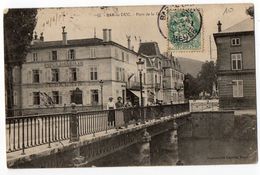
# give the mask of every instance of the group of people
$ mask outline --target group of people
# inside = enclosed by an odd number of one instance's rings
[[[113,97],[109,97],[109,102],[107,104],[107,110],[116,109],[126,108],[133,107],[132,103],[131,102],[129,97],[128,99],[127,97],[126,102],[125,105],[122,101],[122,97],[118,97],[117,100],[117,101],[115,104],[113,101]]]
[[[112,109],[118,109],[129,108],[134,107],[130,99],[131,98],[127,98],[125,103],[122,102],[122,97],[118,97],[116,103],[113,102],[113,97],[109,97],[109,100],[107,104],[107,110],[110,110],[108,114],[108,122],[111,123],[115,123],[115,111]],[[129,122],[131,120],[135,120],[137,124],[137,117],[136,119],[137,114],[133,114],[132,115],[133,111],[129,111],[128,110],[124,111],[124,120],[125,124]],[[121,128],[120,126],[119,130]]]

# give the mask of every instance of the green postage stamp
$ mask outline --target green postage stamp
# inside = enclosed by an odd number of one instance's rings
[[[167,18],[167,22],[168,34],[167,32],[168,38],[168,50],[173,51],[202,51],[203,49],[203,29],[202,24],[203,26],[203,21],[202,17],[201,10],[196,8],[186,8],[188,9],[179,8],[169,9],[171,8],[168,9]]]

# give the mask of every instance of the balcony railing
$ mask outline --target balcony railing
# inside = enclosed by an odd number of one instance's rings
[[[152,106],[133,108],[128,108],[112,110],[77,112],[76,111],[68,113],[59,114],[37,115],[30,116],[12,117],[6,118],[7,152],[12,152],[22,150],[23,155],[25,153],[25,149],[45,144],[51,147],[51,143],[64,140],[71,139],[73,136],[73,132],[79,137],[84,135],[93,134],[94,137],[96,132],[106,131],[110,129],[117,129],[122,126],[127,127],[132,123],[149,121],[160,118],[189,111],[189,103],[184,103],[182,104]]]

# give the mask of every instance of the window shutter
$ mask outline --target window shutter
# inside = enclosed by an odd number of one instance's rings
[[[48,69],[47,72],[47,82],[51,82],[51,69]]]
[[[69,61],[69,53],[70,51],[68,49],[67,54],[67,58]]]
[[[33,106],[33,94],[31,93],[29,93],[29,98],[27,98],[27,104],[31,106],[32,104]]]
[[[71,81],[71,76],[69,74],[69,69],[66,69],[65,72],[65,77],[67,77],[67,80],[70,81]]]
[[[238,81],[238,95],[239,97],[243,97],[243,81]]]
[[[51,52],[48,52],[48,58],[51,62],[52,58]]]
[[[32,72],[33,71],[28,71],[27,78],[27,83],[32,83],[32,74],[31,76]]]
[[[238,95],[238,84],[237,83],[239,82],[235,81],[232,83],[234,83],[233,86],[233,97],[237,97]]]
[[[77,81],[81,81],[82,79],[81,78],[80,69],[78,68],[76,68],[76,73]]]
[[[62,92],[59,92],[59,104],[62,104]]]
[[[43,79],[43,75],[42,70],[39,70],[39,82],[44,82],[42,81]]]

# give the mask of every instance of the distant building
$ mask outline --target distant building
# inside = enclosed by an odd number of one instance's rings
[[[177,60],[170,56],[164,56],[160,51],[158,44],[155,42],[147,42],[143,43],[140,43],[140,45],[138,53],[143,55],[147,57],[146,66],[147,78],[146,85],[148,97],[148,102],[152,103],[157,101],[156,100],[162,101],[165,103],[174,103],[183,102],[184,98],[183,90],[183,86],[184,74],[180,70],[180,66]]]
[[[220,108],[231,109],[256,108],[256,90],[255,67],[255,51],[254,28],[254,19],[249,18],[222,31],[220,20],[218,23],[218,33],[213,33],[214,37],[217,48],[217,66],[218,82],[219,102]]]
[[[184,78],[184,74],[181,70],[181,66],[178,60],[178,58],[175,58],[171,55],[165,55],[167,56],[163,56],[163,85],[164,101],[168,103],[168,102],[177,103],[184,102],[184,82],[183,84]]]
[[[23,114],[48,113],[53,112],[61,112],[74,101],[81,110],[95,109],[99,109],[102,103],[101,96],[103,96],[103,107],[108,101],[108,97],[112,96],[115,102],[119,96],[125,100],[127,95],[132,99],[140,97],[140,87],[133,90],[134,85],[139,85],[139,74],[136,63],[140,57],[146,62],[146,58],[139,55],[130,48],[127,48],[111,40],[111,29],[103,29],[103,39],[95,38],[67,40],[67,33],[63,27],[62,40],[56,41],[45,41],[42,34],[39,40],[36,36],[30,47],[29,52],[26,57],[26,59],[21,68],[17,67],[13,70],[14,78],[14,108],[21,112],[19,109],[22,109]],[[145,83],[146,75],[146,68],[143,71],[143,80]],[[100,80],[103,80],[103,93],[101,93],[101,87]],[[146,91],[144,88],[144,104],[146,104]]]

